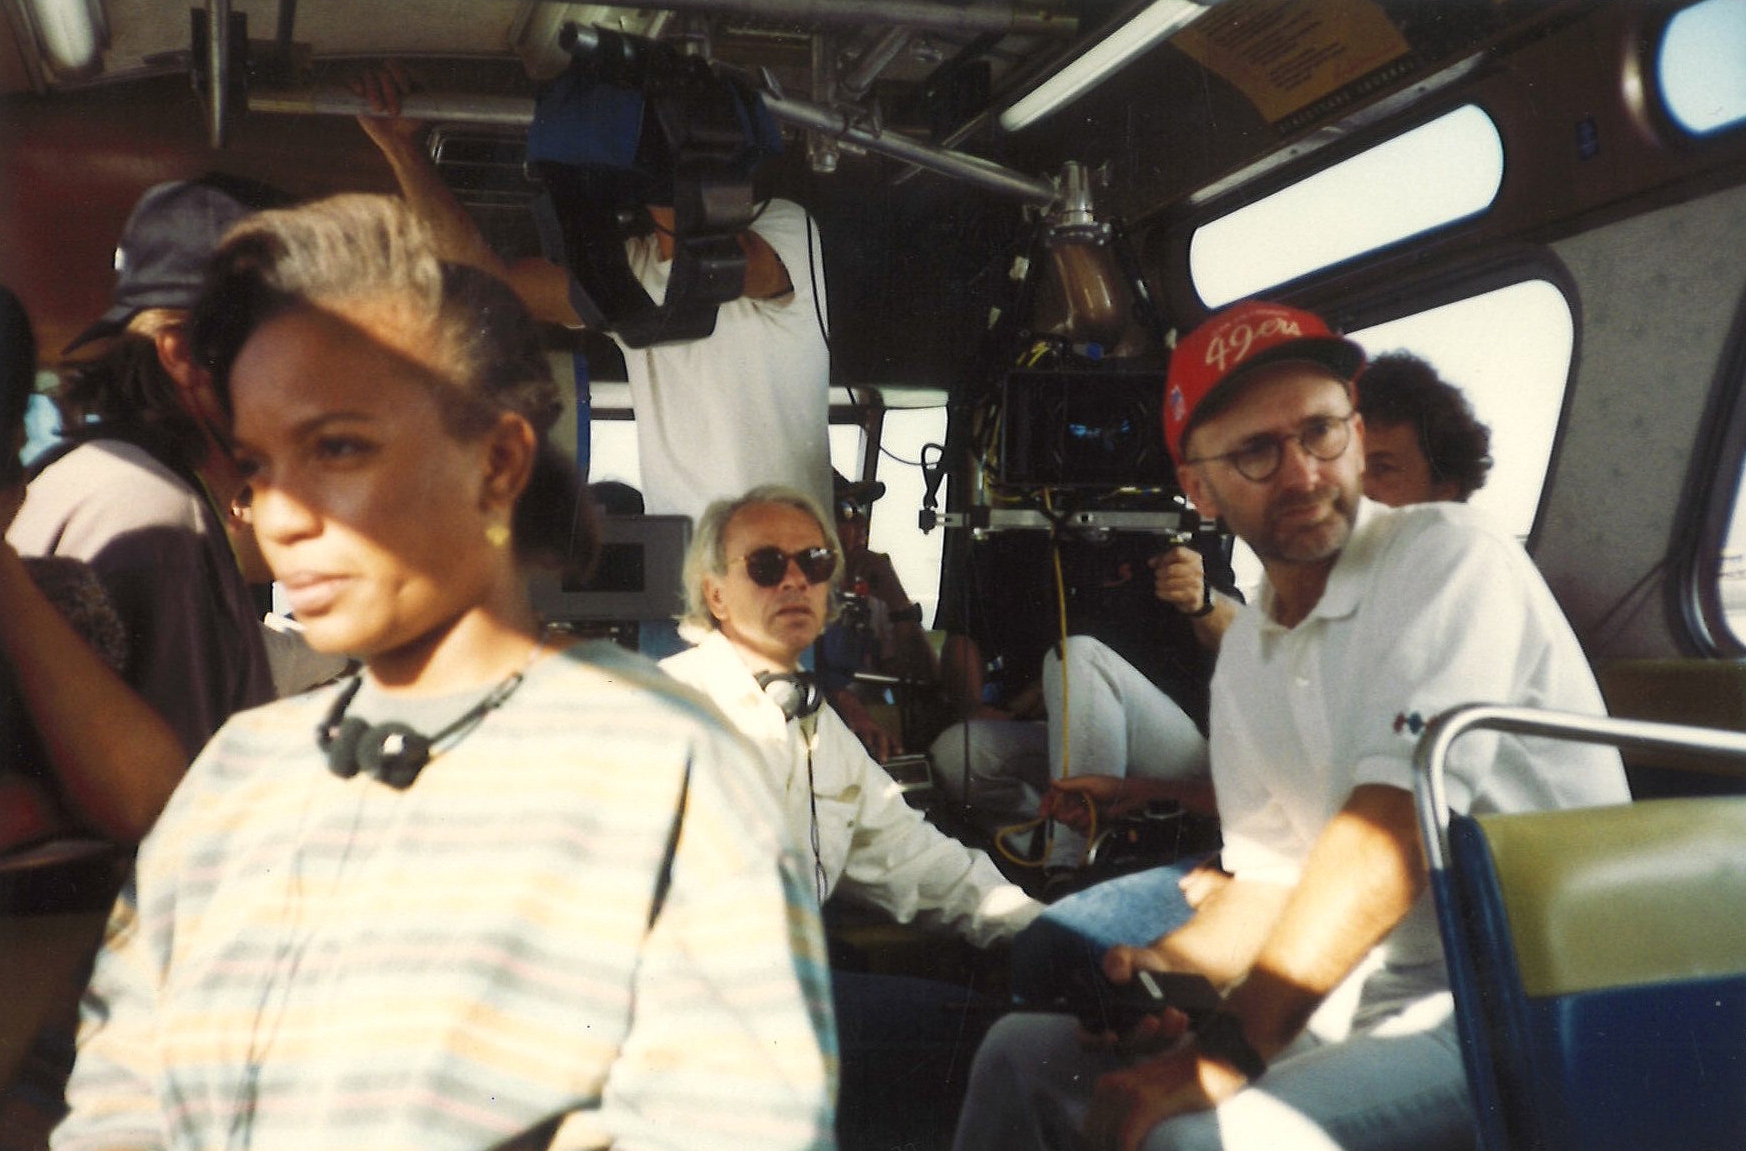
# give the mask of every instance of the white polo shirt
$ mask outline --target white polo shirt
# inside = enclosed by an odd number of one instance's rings
[[[1306,619],[1290,630],[1272,621],[1273,589],[1264,583],[1258,610],[1242,612],[1224,639],[1212,685],[1211,760],[1224,838],[1223,863],[1239,877],[1295,885],[1315,839],[1358,785],[1370,783],[1413,789],[1412,754],[1424,721],[1460,703],[1489,702],[1603,715],[1604,704],[1583,652],[1555,600],[1522,547],[1461,504],[1428,504],[1394,510],[1363,500],[1352,538],[1336,562],[1322,598]],[[1449,802],[1456,811],[1477,813],[1547,809],[1629,802],[1622,764],[1612,748],[1479,731],[1457,740],[1448,763]],[[1429,992],[1447,984],[1429,892],[1381,946],[1391,968],[1416,968],[1409,981]]]

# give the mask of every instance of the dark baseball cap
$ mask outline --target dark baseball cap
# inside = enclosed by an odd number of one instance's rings
[[[191,309],[201,292],[205,265],[230,227],[254,211],[290,205],[293,198],[271,186],[239,177],[213,173],[194,180],[163,183],[149,189],[131,211],[113,259],[117,276],[112,307],[62,350],[64,355],[94,341],[117,334],[141,311],[153,307]]]

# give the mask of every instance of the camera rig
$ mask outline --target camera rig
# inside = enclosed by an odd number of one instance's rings
[[[759,162],[781,153],[781,135],[758,93],[731,76],[666,45],[605,30],[568,27],[564,40],[573,62],[539,97],[528,139],[528,166],[544,187],[533,208],[546,255],[572,272],[571,303],[585,326],[610,330],[631,348],[698,339],[713,333],[718,306],[742,294],[747,259],[739,236],[757,217],[752,177]],[[674,253],[665,299],[656,303],[629,267],[624,216],[645,204],[672,204]]]

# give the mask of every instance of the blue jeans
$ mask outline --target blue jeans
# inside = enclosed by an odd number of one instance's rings
[[[1208,857],[1199,856],[1104,881],[1056,901],[1013,939],[1011,982],[1014,1000],[1021,1004],[1047,1003],[1060,993],[1071,965],[1088,964],[1100,971],[1103,953],[1117,944],[1144,945],[1183,926],[1193,914],[1178,884]]]
[[[1358,1028],[1343,1042],[1325,1042],[1306,1032],[1272,1060],[1265,1077],[1212,1110],[1180,1115],[1154,1126],[1139,1144],[1146,1151],[1473,1151],[1476,1135],[1453,1016],[1446,996],[1433,996],[1392,1017]],[[998,1022],[978,1052],[955,1140],[954,1151],[1076,1151],[1086,1145],[1080,1135],[1095,1082],[1103,1074],[1133,1065],[1134,1060],[1112,1051],[1085,1049],[1070,1016],[1014,1013]]]

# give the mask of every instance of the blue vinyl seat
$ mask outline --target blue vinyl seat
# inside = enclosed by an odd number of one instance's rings
[[[1455,736],[1476,726],[1639,747],[1693,746],[1746,757],[1746,736],[1668,725],[1561,715],[1516,708],[1473,707],[1442,716],[1420,742],[1419,808],[1467,1068],[1485,1148],[1543,1151],[1746,1149],[1746,797],[1680,798],[1578,810],[1450,817],[1441,798],[1441,756]]]

